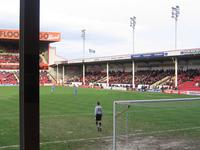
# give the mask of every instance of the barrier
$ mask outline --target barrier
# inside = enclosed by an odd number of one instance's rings
[[[200,96],[200,91],[191,91],[177,90],[164,90],[164,93],[173,94],[184,94],[189,95]]]

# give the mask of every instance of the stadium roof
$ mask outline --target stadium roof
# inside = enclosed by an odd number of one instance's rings
[[[0,29],[0,40],[6,40],[8,41],[19,40],[19,30],[14,30]],[[40,41],[47,42],[59,42],[61,38],[61,34],[58,32],[40,32]]]
[[[186,58],[195,58],[200,56],[200,48],[195,48],[191,49],[186,49],[174,50],[159,52],[150,53],[132,54],[121,55],[109,56],[102,57],[86,58],[84,59],[84,63],[91,63],[108,62],[118,62],[134,60],[138,61],[153,60],[166,60],[173,57]],[[80,59],[76,59],[70,60],[63,62],[65,61],[56,61],[55,64],[81,64],[83,63],[83,59],[82,58]]]

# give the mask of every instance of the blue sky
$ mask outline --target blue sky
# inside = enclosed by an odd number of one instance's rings
[[[200,13],[200,0],[67,0],[41,0],[40,14],[41,16],[40,20],[41,31],[50,31],[61,32],[62,40],[59,42],[51,45],[57,47],[57,54],[66,58],[67,59],[81,58],[83,55],[81,32],[82,29],[86,29],[85,53],[86,57],[93,57],[126,54],[132,54],[132,29],[130,26],[130,17],[136,16],[135,37],[135,53],[154,52],[174,49],[174,19],[171,18],[171,7],[178,5],[180,6],[180,15],[178,19],[178,38],[177,47],[178,49],[193,48],[200,48],[200,42],[199,38],[200,32],[200,19],[198,16]],[[9,1],[2,1],[0,12],[0,29],[15,29],[19,27],[19,1],[11,0]],[[92,49],[96,50],[96,54],[89,54],[87,49]],[[13,2],[11,6],[10,1]]]

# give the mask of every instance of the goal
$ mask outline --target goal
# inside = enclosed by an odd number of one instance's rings
[[[200,138],[195,138],[200,136],[200,97],[195,97],[193,98],[165,99],[139,100],[119,100],[113,102],[113,150],[125,150],[156,149],[160,149],[173,148],[182,149],[186,146],[190,148],[195,145],[196,147],[200,148]]]

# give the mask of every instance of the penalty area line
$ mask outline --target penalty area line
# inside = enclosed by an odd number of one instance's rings
[[[113,137],[111,136],[105,136],[103,137],[89,138],[82,138],[78,139],[66,140],[61,140],[53,141],[45,142],[41,142],[40,145],[55,144],[63,143],[74,142],[88,141],[93,140],[107,139],[111,139]],[[5,146],[0,146],[0,149],[13,148],[19,147],[19,145],[9,145]]]

